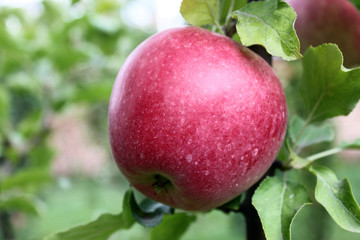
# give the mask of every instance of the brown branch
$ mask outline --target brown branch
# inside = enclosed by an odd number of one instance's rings
[[[6,211],[0,211],[0,234],[1,239],[6,240],[14,240],[15,238],[14,230],[12,225],[11,222],[11,218],[10,220],[11,214]]]

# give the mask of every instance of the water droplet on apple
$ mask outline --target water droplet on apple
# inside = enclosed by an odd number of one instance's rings
[[[257,156],[258,152],[258,150],[259,149],[255,148],[252,153],[252,154],[254,157]]]
[[[209,171],[205,171],[205,174],[206,176],[209,175]]]
[[[189,162],[189,164],[192,160],[192,155],[190,154],[189,153],[186,157],[187,162]]]

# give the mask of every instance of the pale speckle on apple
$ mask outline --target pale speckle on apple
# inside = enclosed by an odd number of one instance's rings
[[[259,150],[256,148],[252,151],[252,154],[254,157],[257,156]]]
[[[189,164],[192,160],[192,156],[193,155],[189,154],[185,156],[187,157],[186,158],[187,162],[189,162]]]

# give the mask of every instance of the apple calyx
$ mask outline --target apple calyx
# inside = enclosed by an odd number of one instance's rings
[[[159,194],[162,190],[165,190],[166,193],[168,193],[168,186],[169,188],[172,184],[170,180],[162,175],[158,174],[157,173],[154,177],[155,181],[156,180],[152,185],[155,191],[155,194]]]

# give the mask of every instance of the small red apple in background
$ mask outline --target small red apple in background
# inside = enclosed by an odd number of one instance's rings
[[[285,0],[293,7],[297,14],[297,18],[295,22],[295,28],[301,44],[301,51],[304,52],[310,45],[317,46],[326,43],[333,43],[337,44],[343,53],[345,66],[360,65],[360,13],[350,1],[346,0]]]
[[[188,210],[208,210],[225,203],[249,188],[268,170],[281,146],[286,128],[287,116],[286,102],[281,84],[270,66],[258,55],[227,37],[197,27],[183,27],[169,30],[156,34],[145,41],[134,50],[122,67],[113,86],[109,109],[109,127],[110,141],[114,157],[121,171],[133,186],[148,197],[173,207]]]

